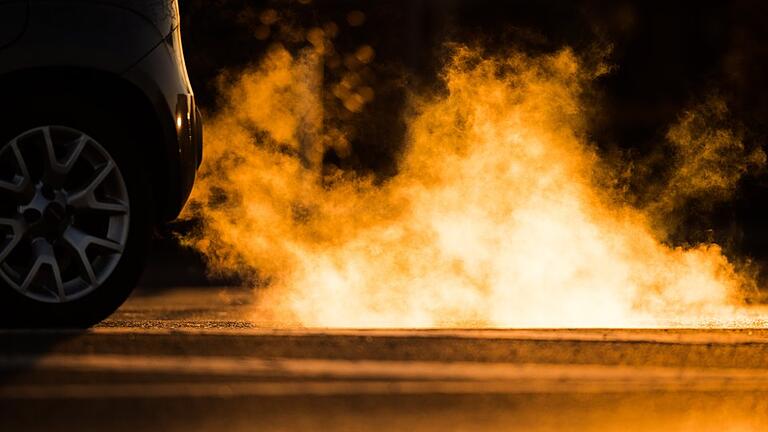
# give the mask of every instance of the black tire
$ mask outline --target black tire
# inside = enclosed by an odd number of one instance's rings
[[[77,107],[65,102],[57,107],[55,101],[19,109],[0,126],[0,149],[15,137],[24,132],[39,127],[56,125],[78,130],[93,138],[112,158],[122,175],[130,201],[127,239],[120,258],[110,275],[96,288],[78,299],[61,303],[50,303],[36,300],[22,294],[0,278],[0,326],[11,328],[84,328],[94,325],[112,314],[129,296],[140,278],[150,246],[153,223],[154,208],[147,164],[138,148],[128,119],[113,110],[93,104]]]

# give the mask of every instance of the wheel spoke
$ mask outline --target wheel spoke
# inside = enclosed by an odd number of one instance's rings
[[[109,251],[113,253],[120,253],[124,250],[120,243],[107,239],[91,236],[87,236],[89,245],[97,246],[105,250]]]
[[[128,210],[128,206],[120,200],[112,203],[104,202],[97,199],[95,193],[98,188],[104,181],[110,173],[114,170],[115,166],[112,161],[109,161],[101,167],[87,185],[80,190],[73,193],[67,198],[67,204],[76,209],[82,211],[99,211],[117,214],[125,214]]]
[[[47,157],[47,162],[46,166],[47,170],[45,174],[46,180],[49,184],[61,185],[79,158],[88,141],[88,137],[82,133],[68,152],[63,162],[59,161],[54,148],[54,144],[51,132],[50,127],[46,127],[42,129],[44,137]]]
[[[96,276],[87,255],[86,250],[88,245],[84,240],[86,236],[83,232],[75,228],[70,227],[63,234],[62,238],[69,246],[72,252],[77,255],[80,263],[80,268],[83,276],[87,283],[92,284],[96,282]]]
[[[20,173],[14,175],[13,179],[10,181],[0,180],[0,192],[16,197],[27,195],[31,189],[31,183],[28,168],[20,151],[16,142],[14,141],[9,144],[9,148],[13,155]]]
[[[119,200],[114,200],[110,202],[101,201],[96,198],[96,191],[98,188],[115,168],[115,164],[110,160],[100,168],[94,177],[90,180],[86,186],[70,195],[67,199],[67,204],[80,211],[95,211],[118,215],[124,214],[128,213],[128,204]]]
[[[10,227],[12,232],[9,242],[6,238],[0,245],[0,263],[4,262],[5,260],[15,248],[23,237],[25,229],[24,223],[16,219],[4,218],[0,218],[0,226]],[[5,246],[1,245],[5,244]]]
[[[60,302],[64,302],[67,300],[63,282],[61,275],[60,269],[55,255],[53,255],[53,262],[52,266],[54,278],[56,284],[58,297]]]
[[[110,160],[101,167],[96,175],[90,183],[86,187],[84,190],[91,194],[93,194],[95,191],[112,171],[115,167],[114,163]]]
[[[94,201],[89,208],[91,210],[98,211],[110,214],[118,215],[122,215],[128,212],[128,205],[120,201],[121,202],[108,203],[100,201]]]
[[[69,247],[72,252],[76,254],[79,260],[84,279],[88,282],[93,284],[97,282],[94,270],[87,253],[88,247],[95,246],[112,253],[121,253],[124,247],[119,243],[114,241],[93,236],[77,228],[70,226],[63,234],[62,238]]]
[[[27,275],[21,285],[21,291],[28,291],[32,282],[36,277],[40,269],[44,263],[44,258],[38,256],[35,260]]]
[[[58,262],[51,244],[41,239],[33,243],[33,247],[35,255],[35,259],[27,275],[21,285],[21,289],[24,293],[29,290],[32,284],[38,277],[43,267],[48,265],[52,274],[56,292],[55,293],[61,302],[66,301],[66,296]]]
[[[79,158],[88,141],[88,137],[84,135],[81,135],[74,147],[70,152],[65,163],[63,165],[67,173],[69,173]]]

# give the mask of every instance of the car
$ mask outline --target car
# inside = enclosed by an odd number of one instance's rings
[[[0,0],[0,225],[0,325],[4,327],[88,327],[110,316],[128,297],[140,279],[156,226],[177,218],[189,197],[202,156],[202,123],[185,65],[181,42],[179,9],[176,0],[111,0],[89,1],[61,0]]]

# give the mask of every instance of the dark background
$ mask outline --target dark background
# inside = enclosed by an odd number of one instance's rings
[[[368,78],[377,92],[375,100],[359,113],[351,113],[349,120],[359,125],[352,135],[353,151],[348,155],[326,154],[325,162],[346,169],[373,173],[382,178],[395,174],[404,131],[400,115],[404,105],[405,88],[419,90],[440,85],[437,76],[447,41],[481,44],[491,52],[515,48],[534,53],[552,52],[567,45],[582,53],[612,45],[609,60],[616,68],[596,82],[593,98],[592,138],[605,152],[619,149],[640,157],[652,153],[670,126],[689,105],[714,92],[724,99],[739,127],[744,131],[747,148],[765,147],[768,124],[768,1],[644,1],[398,0],[253,1],[237,0],[181,0],[182,30],[186,61],[198,101],[209,116],[217,109],[217,76],[256,64],[271,44],[278,42],[295,51],[306,45],[306,41],[279,29],[306,29],[334,22],[340,28],[334,43],[338,53],[350,52],[366,43],[377,52]],[[705,230],[733,256],[752,257],[759,262],[768,260],[768,203],[768,175],[755,171],[743,179],[733,200],[696,214],[675,242],[699,241]],[[158,234],[155,258],[145,278],[145,285],[205,284],[200,257],[175,245],[174,232],[187,230],[189,225],[181,222]],[[262,12],[274,8],[279,18],[265,38]],[[352,11],[362,11],[366,20],[359,26],[350,25],[347,18]]]

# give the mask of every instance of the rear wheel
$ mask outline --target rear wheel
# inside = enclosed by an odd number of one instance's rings
[[[82,327],[91,325],[106,317],[124,302],[138,280],[149,243],[152,209],[148,182],[131,151],[132,143],[121,135],[119,124],[98,124],[90,116],[50,115],[48,121],[31,121],[0,144],[0,324],[13,327]]]

